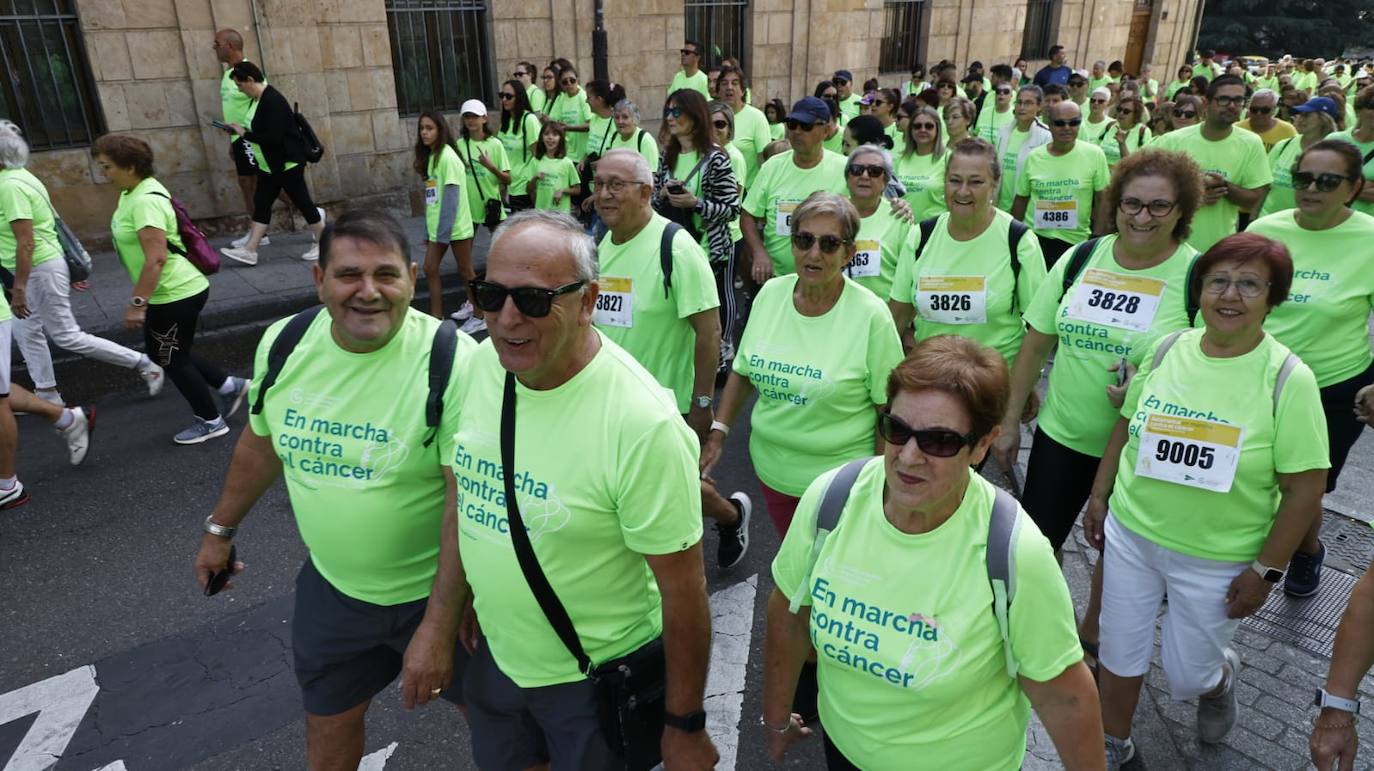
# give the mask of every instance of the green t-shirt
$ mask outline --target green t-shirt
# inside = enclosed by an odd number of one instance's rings
[[[875,440],[875,407],[886,403],[886,383],[891,370],[902,360],[903,352],[890,312],[883,301],[848,278],[832,310],[819,317],[803,317],[794,307],[793,294],[798,278],[794,275],[772,278],[758,292],[732,369],[749,381],[759,394],[751,418],[750,455],[760,481],[786,495],[800,496],[817,476],[838,463],[872,454]]]
[[[1277,375],[1290,351],[1268,334],[1252,352],[1232,358],[1211,358],[1201,350],[1202,329],[1194,329],[1183,333],[1167,352],[1157,371],[1151,367],[1158,340],[1151,347],[1132,382],[1120,414],[1129,421],[1129,435],[1122,452],[1109,508],[1123,526],[1146,539],[1179,553],[1210,560],[1248,562],[1256,558],[1269,534],[1281,498],[1276,474],[1329,468],[1327,434],[1318,388],[1310,369],[1300,362],[1287,380],[1275,411],[1273,391]],[[1138,467],[1142,442],[1146,444],[1145,464],[1156,463],[1156,453],[1170,448],[1158,439],[1147,441],[1143,436],[1150,415],[1239,426],[1239,457],[1228,492],[1145,476],[1146,467]],[[1203,447],[1181,439],[1164,439],[1165,443]],[[1227,442],[1203,425],[1204,436]],[[1214,459],[1209,463],[1214,473],[1226,464]],[[1153,433],[1154,437],[1179,436],[1176,427],[1171,433]]]
[[[1166,101],[1172,101],[1179,91],[1185,88],[1190,88],[1191,85],[1190,81],[1173,80],[1169,83],[1164,99]]]
[[[838,119],[837,128],[834,134],[822,142],[823,149],[836,154],[845,157],[843,146],[843,139],[846,122],[845,117],[842,112]]]
[[[770,137],[773,142],[783,138],[785,131],[785,124],[782,122],[769,124]]]
[[[737,182],[744,180],[747,174],[747,161],[741,152],[732,142],[723,147],[730,160],[730,165]],[[737,214],[729,223],[732,243],[738,243],[742,238],[742,233],[740,216]],[[709,253],[709,237],[703,232],[702,239],[702,248]]]
[[[1369,246],[1374,243],[1374,217],[1355,211],[1341,225],[1321,231],[1306,230],[1296,223],[1296,211],[1285,211],[1253,221],[1246,229],[1285,243],[1292,257],[1294,271],[1291,289],[1286,301],[1271,310],[1263,328],[1300,357],[1312,370],[1320,387],[1326,387],[1359,375],[1374,362],[1370,347],[1368,323],[1374,308],[1374,272],[1369,261]]]
[[[501,182],[480,160],[481,155],[486,154],[488,158],[497,168],[509,173],[511,169],[511,163],[500,140],[492,135],[481,141],[459,138],[458,143],[458,154],[465,168],[465,192],[473,222],[485,222],[485,203],[489,200],[501,200]],[[505,219],[504,208],[501,219]]]
[[[259,143],[245,141],[245,147],[249,153],[250,159],[261,172],[267,174],[283,171],[288,171],[300,165],[296,161],[287,161],[281,169],[277,170],[271,169]],[[260,104],[259,100],[253,99],[249,104],[243,122],[239,124],[249,129]]]
[[[849,97],[842,100],[838,100],[838,105],[841,116],[840,122],[844,124],[856,117],[861,113],[861,97],[856,93],[851,92]]]
[[[1109,75],[1105,75],[1101,77],[1089,77],[1088,93],[1090,94],[1098,88],[1105,88],[1111,83],[1119,81]]]
[[[1014,276],[1010,262],[1008,241],[1012,217],[1005,212],[995,209],[992,224],[971,241],[956,241],[948,232],[948,213],[940,217],[918,262],[914,258],[921,231],[913,227],[900,256],[889,299],[915,308],[914,327],[917,341],[941,334],[954,334],[970,338],[997,350],[1010,365],[1018,352],[1025,330],[1020,314],[1031,305],[1046,277],[1046,266],[1038,240],[1028,232],[1019,240],[1017,252],[1020,264],[1019,278]],[[981,322],[971,319],[949,301],[953,298],[969,299],[969,310],[983,309]],[[924,280],[925,292],[917,292]]]
[[[945,174],[948,153],[931,153],[923,156],[914,151],[908,154],[904,153],[895,157],[895,170],[897,178],[906,188],[905,200],[911,205],[913,221],[919,222],[944,212],[946,208],[944,193]]]
[[[533,83],[526,87],[526,92],[530,105],[530,109],[536,113],[543,112],[547,102],[547,97],[544,91],[537,85]]]
[[[53,259],[60,258],[62,254],[56,231],[54,211],[42,182],[26,169],[0,169],[0,266],[15,272],[18,243],[10,224],[18,220],[28,220],[32,226],[33,240],[32,265],[36,267]]]
[[[1089,116],[1085,114],[1080,125],[1078,136],[1080,140],[1085,140],[1100,146],[1101,140],[1108,136],[1114,136],[1115,132],[1114,128],[1115,120],[1105,116],[1102,121],[1093,122]]]
[[[1149,104],[1156,103],[1159,91],[1159,81],[1152,78],[1144,81],[1137,81],[1141,87],[1140,95]]]
[[[1207,139],[1201,135],[1202,123],[1163,134],[1152,143],[1152,147],[1182,152],[1194,159],[1204,173],[1211,172],[1224,177],[1229,183],[1243,188],[1252,189],[1270,185],[1273,179],[1261,139],[1253,132],[1233,127],[1225,139],[1214,141]],[[1229,200],[1223,199],[1214,204],[1200,207],[1193,218],[1189,243],[1204,253],[1219,240],[1236,232],[1240,208]]]
[[[709,79],[705,71],[698,70],[696,74],[688,76],[684,70],[680,70],[674,75],[667,93],[669,97],[678,90],[689,89],[697,91],[708,101],[712,99],[709,90]]]
[[[672,391],[680,414],[690,411],[695,377],[694,349],[697,335],[688,317],[720,306],[712,270],[703,251],[683,229],[674,236],[672,248],[673,271],[671,288],[665,297],[660,250],[661,239],[668,220],[654,213],[649,223],[627,242],[616,245],[609,231],[598,244],[601,289],[592,319],[598,330],[629,353],[666,388]]]
[[[1194,77],[1201,77],[1210,82],[1219,74],[1219,66],[1214,62],[1209,64],[1204,62],[1199,61],[1193,68],[1193,73]]]
[[[784,275],[796,272],[790,241],[791,212],[814,191],[821,190],[845,196],[848,192],[844,169],[847,161],[843,156],[826,151],[818,164],[810,169],[799,169],[793,161],[794,152],[789,150],[770,158],[760,169],[753,184],[746,193],[743,209],[763,224],[763,243],[772,260],[776,275]]]
[[[445,144],[437,154],[431,151],[429,161],[429,173],[426,179],[424,195],[425,205],[426,233],[431,240],[436,240],[444,190],[451,185],[456,186],[459,192],[458,206],[452,230],[449,236],[449,241],[460,241],[472,238],[475,233],[471,208],[463,200],[466,196],[466,175],[463,163],[454,148]]]
[[[1107,369],[1124,357],[1138,365],[1144,348],[1161,335],[1189,326],[1186,307],[1187,273],[1198,251],[1183,243],[1165,262],[1145,270],[1128,270],[1117,264],[1113,251],[1117,236],[1113,234],[1102,238],[1067,294],[1063,290],[1063,277],[1071,258],[1071,251],[1053,265],[1023,318],[1035,330],[1058,338],[1058,347],[1049,378],[1048,390],[1039,413],[1038,424],[1052,439],[1078,452],[1099,458],[1103,453],[1118,413],[1107,398],[1106,387],[1114,384],[1116,375]],[[1164,282],[1158,305],[1146,332],[1094,321],[1090,303],[1103,297],[1084,286],[1083,303],[1074,302],[1089,270],[1093,268],[1116,275],[1103,277],[1112,282],[1140,285],[1142,279]]]
[[[1001,130],[1006,126],[1015,122],[1015,110],[1010,108],[1005,112],[997,112],[995,104],[991,104],[979,112],[971,134],[981,138],[996,146],[999,139]]]
[[[569,188],[580,185],[580,176],[573,160],[567,157],[557,158],[546,156],[536,161],[533,174],[536,178],[534,206],[539,209],[554,210],[571,213],[571,195],[563,195],[560,201],[554,202],[553,197],[556,190]],[[541,178],[536,177],[541,172],[545,176]]]
[[[1306,91],[1311,95],[1315,91],[1318,84],[1317,72],[1295,72],[1292,77],[1292,83],[1295,88]]]
[[[1292,169],[1302,151],[1302,137],[1293,137],[1277,143],[1269,152],[1267,157],[1273,181],[1261,207],[1259,216],[1263,217],[1278,212],[1296,208],[1295,192],[1292,180]]]
[[[610,149],[610,139],[617,133],[614,121],[611,116],[601,117],[593,112],[589,120],[589,130],[587,134],[587,151],[588,155],[595,153],[599,157],[604,155],[606,150]]]
[[[741,183],[746,189],[751,184],[759,169],[758,155],[771,141],[770,127],[763,112],[750,104],[745,104],[742,110],[734,115],[734,131],[731,143],[738,148],[745,162],[745,174],[738,177]]]
[[[1013,771],[1022,765],[1031,706],[1017,679],[1007,673],[1003,638],[993,611],[993,595],[986,568],[987,532],[996,488],[973,472],[963,500],[950,519],[931,532],[911,535],[895,528],[882,512],[886,470],[880,457],[861,470],[837,526],[813,561],[816,511],[831,472],[809,486],[771,568],[777,589],[810,608],[809,633],[818,655],[819,709],[828,736],[851,762],[864,769],[938,768],[944,771]],[[1016,593],[1008,609],[1008,629],[1020,675],[1038,682],[1050,681],[1081,660],[1071,598],[1050,546],[1024,511],[1016,512],[1020,521],[1012,556]]]
[[[699,200],[703,197],[701,187],[704,168],[696,167],[701,156],[696,150],[679,152],[671,175],[673,179],[683,182],[686,189]],[[701,234],[699,244],[710,257],[710,247],[708,235],[705,231],[704,222],[700,214],[693,213],[692,217],[694,225]]]
[[[1138,124],[1127,131],[1125,142],[1128,153],[1133,154],[1151,142],[1154,136],[1150,129],[1143,124]],[[1117,126],[1113,123],[1113,128],[1096,143],[1102,149],[1110,167],[1114,167],[1121,159],[1121,150],[1117,138]]]
[[[1034,148],[1027,154],[1022,172],[1016,181],[1016,195],[1030,198],[1025,213],[1025,221],[1040,238],[1055,238],[1075,245],[1087,240],[1091,234],[1094,195],[1108,188],[1110,172],[1105,156],[1100,147],[1083,141],[1076,141],[1069,152],[1061,156],[1050,155],[1050,143]]]
[[[902,139],[900,126],[895,122],[884,128],[884,133],[892,142],[893,152],[899,152],[898,148],[902,148],[904,140]]]
[[[601,348],[583,370],[555,389],[536,391],[518,383],[513,474],[521,514],[540,566],[565,607],[587,655],[598,664],[635,650],[662,633],[662,606],[657,584],[644,556],[679,553],[699,542],[702,535],[697,441],[668,394],[634,358],[602,335]],[[455,402],[463,421],[450,420],[447,401],[439,451],[451,466],[457,486],[459,548],[489,649],[502,672],[523,689],[579,681],[585,678],[538,606],[518,564],[511,541],[504,497],[499,431],[505,375],[493,346],[485,340],[470,359]]]
[[[519,126],[510,131],[503,130],[496,134],[504,149],[506,157],[510,163],[511,181],[509,188],[512,195],[524,195],[526,186],[530,178],[534,157],[533,147],[538,143],[541,130],[541,125],[536,115],[532,113],[526,113]]]
[[[637,128],[628,141],[620,135],[618,131],[614,131],[608,145],[608,149],[626,148],[634,150],[644,157],[651,172],[658,169],[660,158],[660,152],[656,141],[652,134],[642,129]]]
[[[585,90],[579,89],[577,93],[571,97],[560,90],[548,107],[548,117],[569,126],[589,125],[593,114],[587,101]],[[566,136],[567,157],[575,163],[580,162],[586,155],[590,132],[567,131]]]
[[[397,333],[383,348],[370,353],[354,353],[341,348],[331,335],[331,314],[322,311],[313,321],[264,399],[263,412],[249,415],[250,430],[269,439],[280,461],[293,512],[314,566],[333,586],[352,598],[379,605],[394,605],[428,597],[437,565],[445,490],[442,462],[437,443],[424,446],[430,432],[425,423],[424,403],[429,390],[429,354],[438,320],[409,308]],[[444,421],[458,418],[457,388],[467,376],[467,361],[476,345],[469,336],[459,333],[454,365],[444,398]],[[258,344],[248,401],[254,403],[266,372],[270,347],[287,323],[284,318],[269,327]]]
[[[185,251],[178,231],[176,214],[169,199],[167,189],[154,177],[146,177],[131,191],[121,192],[111,223],[113,243],[119,259],[133,283],[137,284],[146,259],[139,237],[139,230],[145,227],[152,227],[164,232],[168,245],[167,256],[156,287],[148,301],[152,305],[166,304],[190,297],[208,289],[209,283],[205,276],[184,257],[174,252],[172,247]]]
[[[870,291],[881,300],[887,299],[896,271],[900,252],[907,243],[909,232],[915,229],[907,220],[893,215],[888,199],[880,199],[874,213],[861,219],[860,229],[856,239],[856,253],[845,273],[854,281]]]
[[[223,73],[220,82],[220,93],[223,122],[227,124],[236,124],[247,127],[251,118],[249,110],[254,101],[248,96],[240,91],[231,77],[232,67],[228,67]],[[228,133],[228,137],[231,142],[237,137]],[[268,80],[261,81],[266,84]]]
[[[1363,166],[1363,175],[1366,181],[1366,185],[1374,184],[1374,154],[1374,142],[1366,142],[1362,143],[1356,140],[1352,131],[1335,132],[1327,136],[1326,139],[1342,139],[1353,144],[1358,148],[1361,155],[1366,160]],[[1355,210],[1367,214],[1374,215],[1374,202],[1357,200],[1350,205]]]
[[[1016,192],[1017,163],[1021,148],[1029,137],[1029,131],[1022,131],[1013,127],[1001,159],[1002,169],[1002,177],[999,189],[997,205],[999,209],[1009,213],[1013,205]]]

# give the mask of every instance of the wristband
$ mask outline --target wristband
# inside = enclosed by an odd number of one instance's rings
[[[786,733],[792,728],[792,717],[789,715],[782,728],[776,728],[769,724],[767,722],[765,717],[761,715],[759,719],[759,724],[771,732],[781,734]]]
[[[711,431],[718,431],[728,437],[730,430],[730,426],[720,421],[712,421],[710,428]]]
[[[221,525],[212,521],[212,515],[206,517],[203,527],[204,531],[210,534],[227,539],[232,539],[237,531],[237,527],[230,527]]]

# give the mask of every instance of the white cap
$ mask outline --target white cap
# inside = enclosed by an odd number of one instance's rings
[[[1110,90],[1105,87],[1098,87],[1091,92],[1091,98],[1098,98],[1110,100],[1111,96]]]
[[[1079,69],[1073,70],[1073,74],[1089,80],[1091,79],[1090,73],[1086,69]]]
[[[460,110],[460,114],[472,114],[484,117],[488,115],[486,106],[481,100],[475,99],[469,99],[462,104]]]
[[[1355,79],[1368,79],[1372,76],[1367,70],[1363,69],[1359,69],[1354,75]]]

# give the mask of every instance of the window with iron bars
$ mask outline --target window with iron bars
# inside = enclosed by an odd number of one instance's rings
[[[493,105],[495,80],[492,62],[486,3],[481,0],[385,0],[385,8],[390,37],[399,114],[410,116],[432,109],[447,111],[457,110],[466,99],[474,98]]]
[[[1026,22],[1024,30],[1021,57],[1027,59],[1045,59],[1049,57],[1049,50],[1056,42],[1059,18],[1060,4],[1059,0],[1028,0]]]
[[[19,124],[31,149],[40,150],[87,145],[105,130],[86,51],[81,40],[78,18],[73,0],[0,0],[0,62],[3,66],[3,75],[0,79],[0,116]]]
[[[914,65],[923,62],[929,3],[924,0],[884,0],[884,29],[880,47],[879,69],[880,73],[902,72],[909,73]]]
[[[704,54],[699,65],[704,69],[719,64],[726,58],[733,58],[745,67],[749,66],[745,54],[749,24],[749,0],[686,0],[684,10],[685,38],[701,42]],[[673,44],[683,41],[668,41]]]

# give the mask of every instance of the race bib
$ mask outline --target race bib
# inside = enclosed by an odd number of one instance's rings
[[[923,276],[919,278],[915,300],[918,313],[921,319],[937,323],[950,324],[986,324],[987,293],[985,276]]]
[[[1243,433],[1242,427],[1214,421],[1150,413],[1143,427],[1135,472],[1140,476],[1222,493],[1229,492],[1233,483],[1242,445]]]
[[[438,204],[438,190],[436,180],[431,179],[426,181],[424,196],[426,206]]]
[[[792,215],[799,203],[795,202],[788,202],[780,201],[776,203],[775,214],[775,233],[780,236],[791,236],[791,221]]]
[[[1036,200],[1033,224],[1034,228],[1041,230],[1072,230],[1078,228],[1078,208],[1077,201],[1073,199],[1067,200]]]
[[[881,258],[881,249],[880,242],[875,239],[864,239],[856,241],[856,253],[849,266],[849,274],[851,278],[868,278],[880,276]]]
[[[618,278],[602,277],[599,281],[600,291],[597,297],[593,320],[595,324],[614,327],[629,328],[633,326],[633,303],[632,280],[628,278]]]
[[[1149,332],[1168,282],[1158,279],[1124,275],[1098,269],[1087,269],[1083,274],[1074,291],[1067,309],[1070,318],[1141,332]]]

